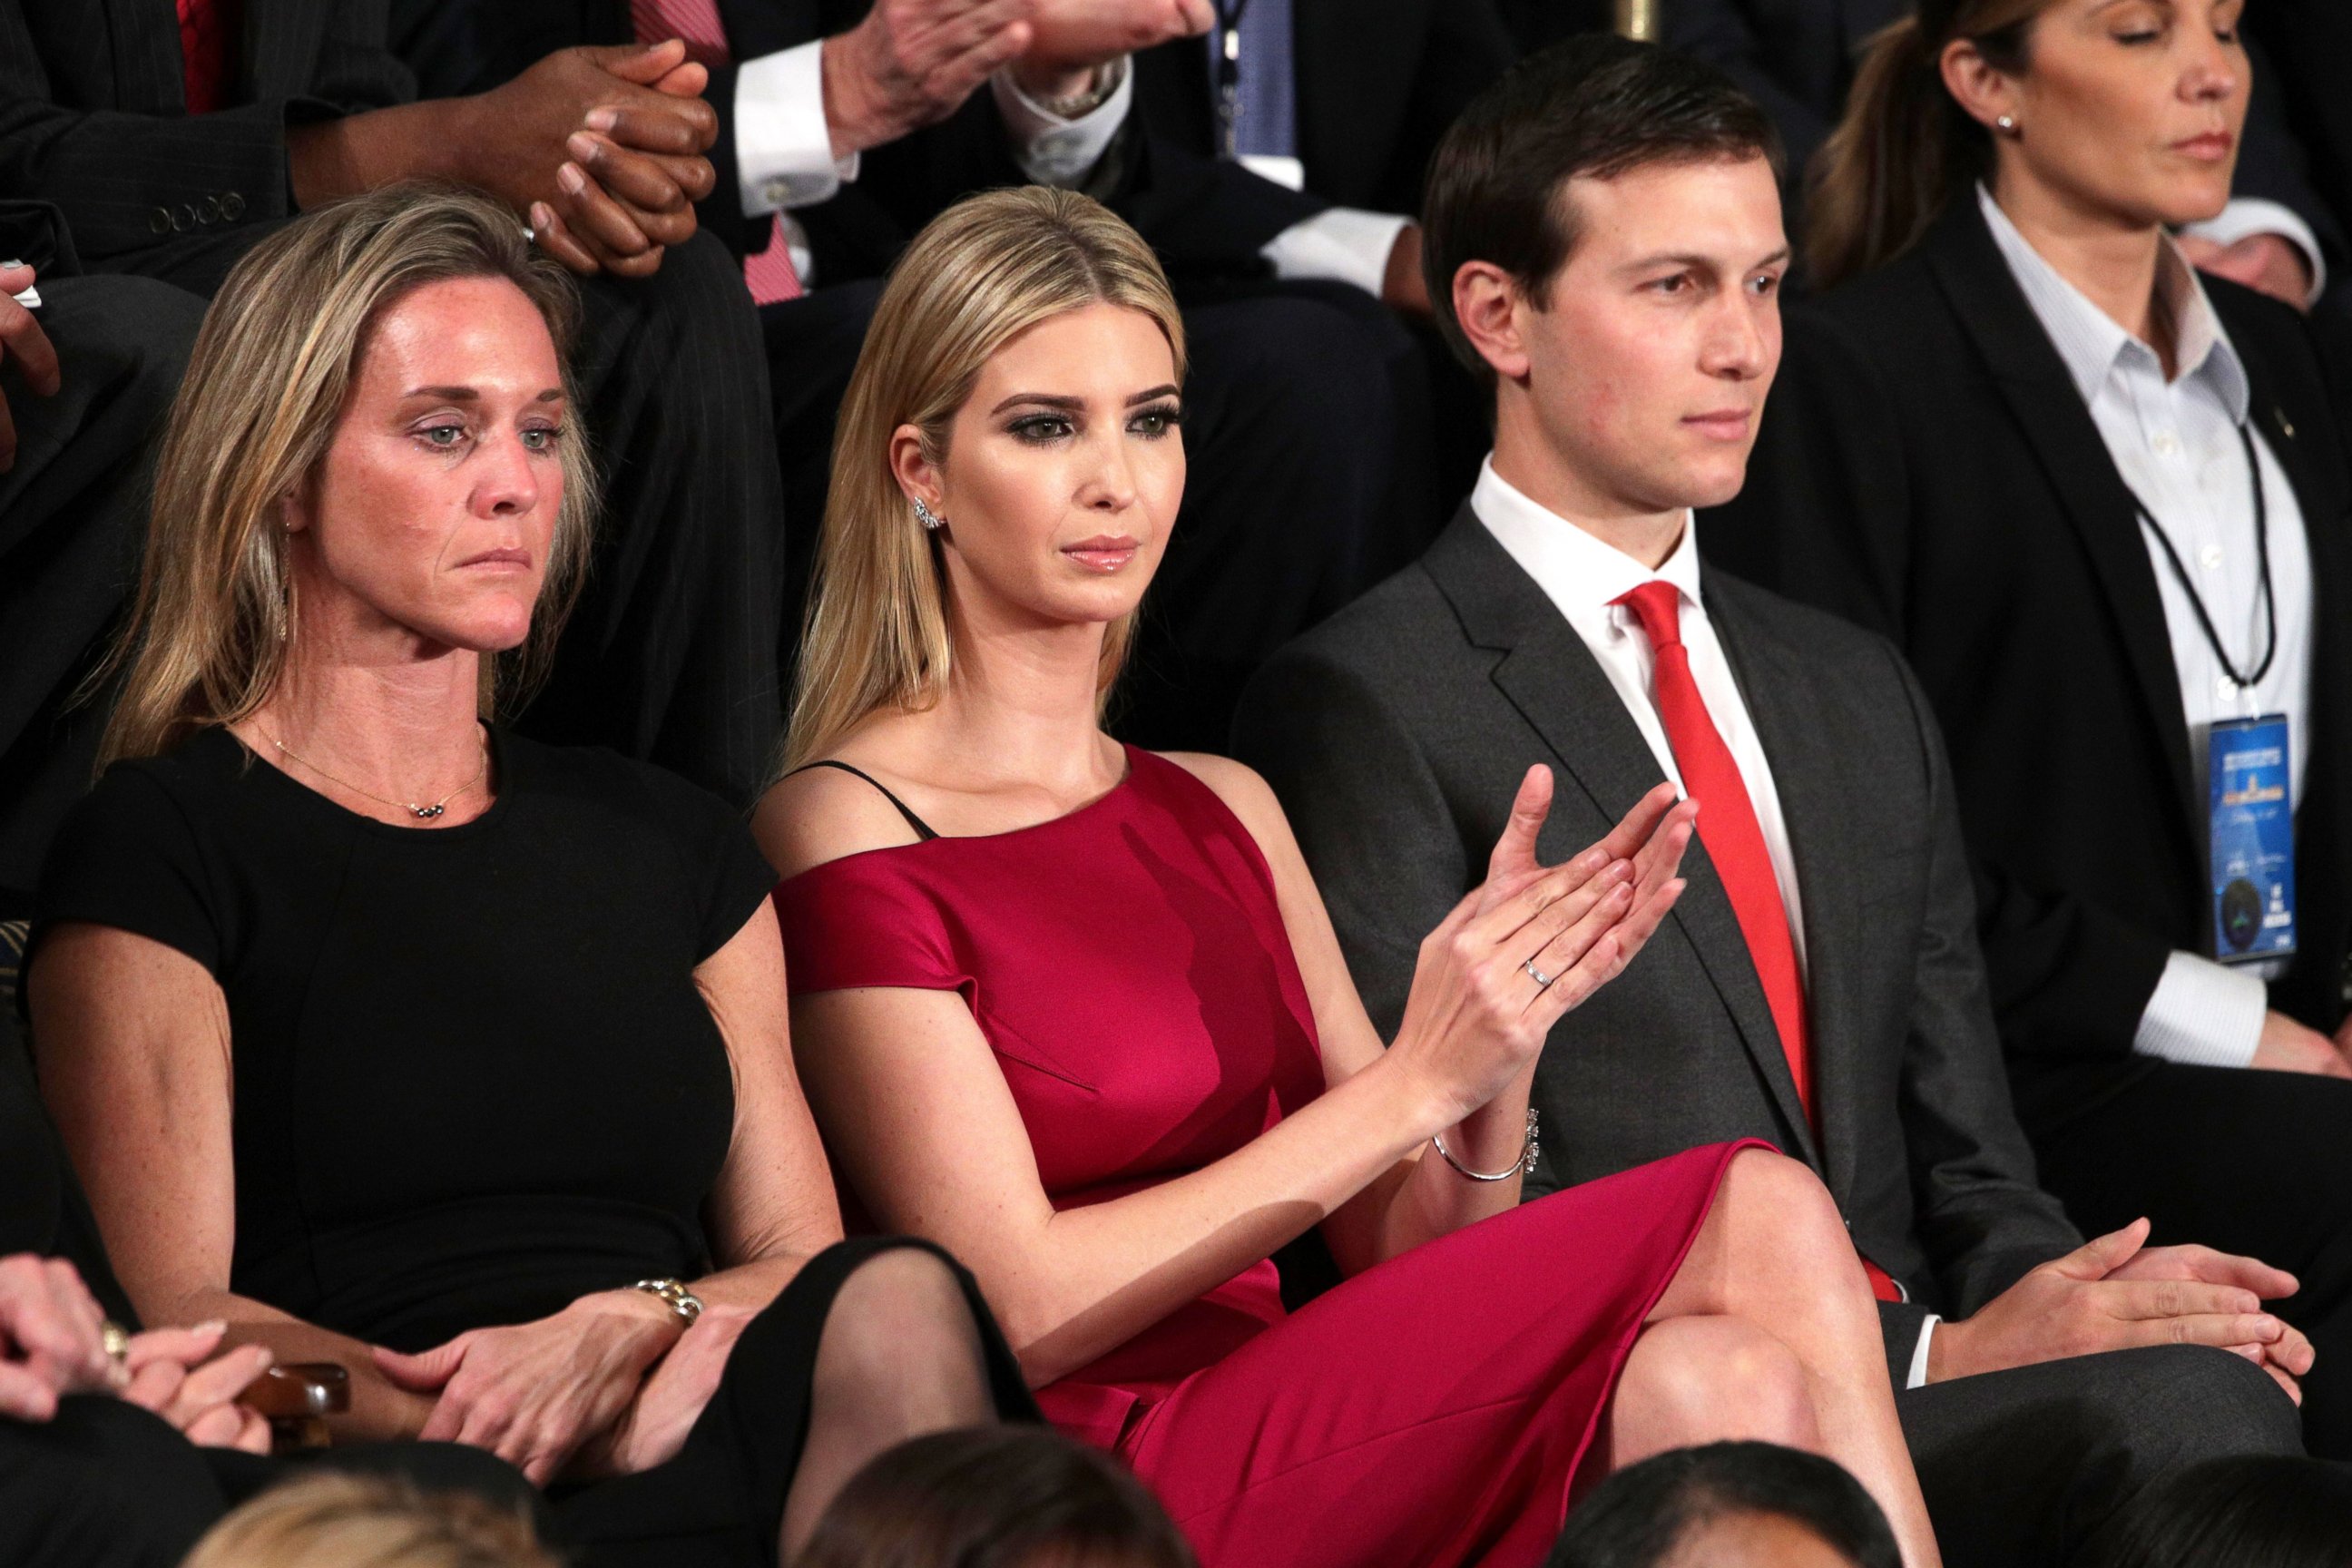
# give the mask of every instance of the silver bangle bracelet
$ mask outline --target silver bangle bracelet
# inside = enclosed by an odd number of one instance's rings
[[[1458,1173],[1475,1181],[1488,1183],[1506,1181],[1517,1176],[1533,1173],[1539,1154],[1538,1119],[1536,1108],[1528,1109],[1525,1140],[1520,1156],[1513,1164],[1499,1173],[1488,1173],[1473,1170],[1461,1163],[1447,1148],[1441,1133],[1432,1135],[1432,1142],[1444,1161]]]

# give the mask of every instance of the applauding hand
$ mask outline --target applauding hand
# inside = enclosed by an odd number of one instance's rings
[[[1029,17],[1034,0],[877,0],[863,20],[852,30],[825,40],[820,56],[825,111],[836,157],[890,142],[923,126],[946,119],[994,71],[1022,55],[1034,40]]]
[[[1022,89],[1035,98],[1066,98],[1082,90],[1096,68],[1115,59],[1176,39],[1204,35],[1216,21],[1213,0],[1033,0],[1033,42],[1012,69]]]
[[[1698,809],[1664,784],[1647,796],[1602,840],[1561,866],[1544,868],[1534,850],[1551,803],[1553,784],[1549,770],[1538,765],[1526,776],[1490,860],[1488,877],[1423,941],[1392,1057],[1423,1076],[1453,1122],[1478,1110],[1534,1061],[1555,1022],[1621,971],[1648,940],[1683,889],[1677,872]]]

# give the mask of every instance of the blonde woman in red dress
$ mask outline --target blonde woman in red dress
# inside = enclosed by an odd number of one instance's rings
[[[1601,844],[1558,868],[1533,858],[1552,783],[1531,770],[1486,881],[1428,938],[1401,1032],[1383,1047],[1359,1001],[1317,891],[1271,793],[1231,761],[1123,747],[1101,729],[1102,710],[1174,517],[1183,481],[1181,322],[1151,254],[1119,220],[1079,195],[1038,187],[977,197],[943,216],[908,251],[884,297],[845,406],[786,772],[754,825],[777,868],[800,1071],[851,1198],[877,1225],[940,1240],[973,1269],[1052,1419],[1124,1457],[1162,1499],[1208,1568],[1539,1564],[1579,1490],[1610,1468],[1694,1441],[1759,1436],[1829,1454],[1855,1472],[1892,1519],[1911,1568],[1939,1562],[1897,1424],[1871,1291],[1828,1196],[1805,1169],[1759,1145],[1706,1147],[1517,1208],[1519,1176],[1537,1156],[1527,1089],[1550,1023],[1631,962],[1674,901],[1694,811],[1662,788]],[[1348,1279],[1294,1315],[1285,1312],[1273,1253],[1317,1227]]]

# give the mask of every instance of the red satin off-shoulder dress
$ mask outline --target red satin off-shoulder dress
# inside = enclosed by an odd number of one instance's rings
[[[1643,1322],[1681,1263],[1736,1145],[1711,1146],[1554,1194],[1434,1241],[1346,1281],[1293,1315],[1284,1311],[1275,1263],[1262,1259],[1082,1370],[1036,1391],[1054,1423],[1125,1458],[1162,1500],[1207,1568],[1534,1568],[1560,1528],[1613,1384]],[[1318,1095],[1325,1084],[1310,1007],[1280,918],[1268,867],[1246,829],[1214,794],[1178,764],[1130,747],[1128,779],[1093,805],[1030,828],[857,853],[812,868],[776,890],[794,995],[859,986],[955,990],[963,996],[1003,1069],[1057,1209],[1099,1203],[1193,1172],[1232,1152]]]

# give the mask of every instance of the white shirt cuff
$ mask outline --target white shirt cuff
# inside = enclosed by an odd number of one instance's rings
[[[2299,215],[2280,203],[2258,197],[2233,197],[2215,217],[2186,227],[2182,232],[2226,247],[2257,234],[2276,234],[2300,249],[2310,269],[2313,280],[2307,304],[2317,302],[2326,284],[2326,262],[2315,233]]]
[[[2144,1011],[2133,1042],[2134,1052],[2187,1065],[2241,1068],[2251,1066],[2268,1009],[2267,987],[2260,977],[2186,952],[2170,952],[2165,970]]]
[[[786,208],[809,205],[833,197],[843,182],[856,180],[860,162],[856,153],[836,161],[832,153],[831,134],[824,110],[821,59],[822,39],[743,62],[738,71],[732,109],[741,208],[745,217],[756,217]]]
[[[1074,119],[1065,119],[1029,97],[1014,81],[1010,68],[998,71],[991,79],[991,89],[1011,140],[1013,158],[1030,182],[1068,189],[1081,184],[1100,160],[1129,112],[1133,102],[1133,74],[1125,57],[1110,63],[1118,79],[1108,97],[1098,106]]]
[[[1412,221],[1405,216],[1334,206],[1286,229],[1262,248],[1261,255],[1273,265],[1277,277],[1284,279],[1329,279],[1353,284],[1377,298],[1382,294],[1389,260],[1399,236]]]
[[[1904,1386],[1907,1390],[1924,1387],[1927,1383],[1932,1336],[1941,1320],[1938,1315],[1929,1314],[1925,1318],[1912,1357]]]

